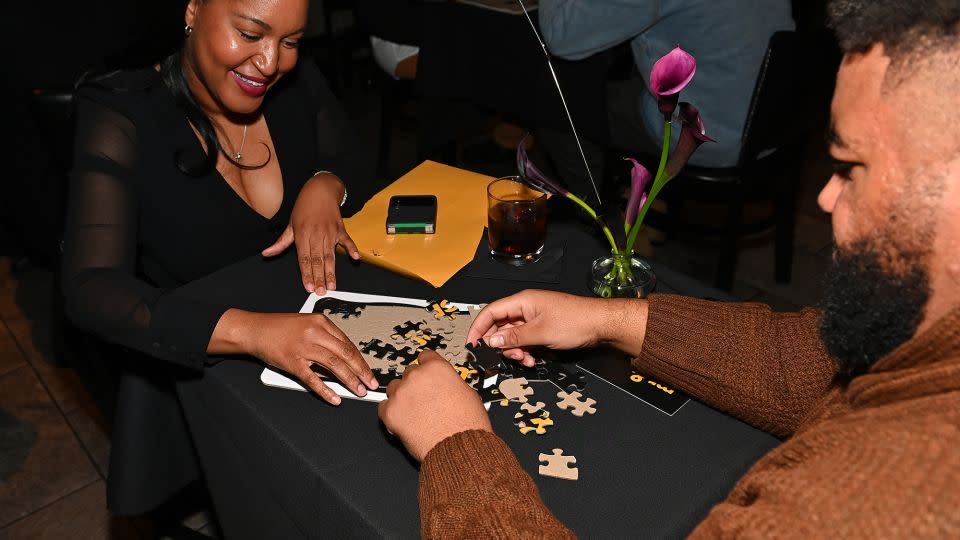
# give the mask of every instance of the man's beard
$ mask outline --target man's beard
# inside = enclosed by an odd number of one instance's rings
[[[819,326],[821,340],[835,361],[841,374],[852,376],[866,372],[875,362],[913,337],[922,318],[925,306],[930,295],[929,278],[923,265],[929,252],[898,250],[894,256],[896,271],[889,269],[890,256],[877,249],[878,241],[859,240],[846,249],[835,248],[833,261],[825,276],[825,292],[821,304],[822,314]]]

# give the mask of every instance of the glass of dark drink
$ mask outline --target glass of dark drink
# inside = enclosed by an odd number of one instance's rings
[[[518,176],[499,178],[488,186],[488,241],[491,255],[494,259],[517,266],[536,262],[539,258],[544,246],[546,235],[546,207],[547,197],[545,193],[532,189],[519,181]]]

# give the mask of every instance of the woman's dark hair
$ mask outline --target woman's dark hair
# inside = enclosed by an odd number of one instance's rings
[[[830,28],[835,32],[842,49],[846,53],[864,52],[874,43],[882,43],[891,57],[901,54],[908,54],[927,43],[935,47],[944,44],[953,44],[960,36],[960,2],[955,0],[832,0],[828,8]],[[930,38],[927,42],[919,38]]]
[[[204,144],[205,151],[202,158],[191,160],[184,156],[186,152],[182,149],[176,151],[174,157],[177,167],[186,174],[192,176],[203,176],[215,168],[218,154],[222,149],[211,120],[197,103],[190,90],[183,74],[182,65],[182,48],[168,56],[160,62],[160,75],[163,83],[173,95],[176,103],[199,134]]]
[[[177,167],[185,174],[192,176],[203,176],[215,169],[218,153],[223,153],[236,167],[246,170],[258,169],[266,165],[272,157],[269,146],[263,143],[267,150],[267,158],[263,163],[256,165],[243,165],[228,154],[221,144],[211,120],[199,105],[191,92],[183,73],[183,47],[160,61],[160,76],[162,82],[172,94],[178,107],[182,110],[191,124],[199,133],[204,145],[203,157],[190,159],[189,153],[181,149],[176,151],[174,157]]]

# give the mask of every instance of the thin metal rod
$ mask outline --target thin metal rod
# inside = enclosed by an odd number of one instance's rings
[[[570,112],[553,66],[549,52],[546,47],[534,24],[530,15],[522,0],[517,0],[523,11],[530,25],[533,32],[540,44],[547,61],[547,64],[558,92],[577,145],[585,166],[589,179],[597,197],[598,203],[603,204],[589,165]]]

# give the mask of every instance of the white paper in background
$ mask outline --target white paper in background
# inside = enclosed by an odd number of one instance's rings
[[[357,293],[342,291],[329,291],[323,297],[334,298],[346,301],[371,304],[380,303],[390,303],[407,305],[426,308],[429,304],[428,300]],[[260,379],[264,385],[275,387],[303,391],[308,391],[295,380],[266,366],[261,373]],[[365,397],[359,397],[334,380],[323,380],[335,393],[343,398],[373,402],[379,402],[386,399],[386,393],[377,391],[368,391]],[[307,298],[300,310],[299,313],[312,313],[316,302],[322,297],[312,292]],[[472,307],[480,308],[476,305],[456,302],[447,302],[450,306],[455,307],[459,310],[468,310]],[[482,387],[487,388],[497,383],[497,375],[485,379]],[[484,404],[489,411],[490,403]]]

